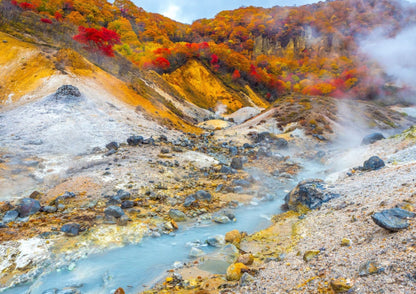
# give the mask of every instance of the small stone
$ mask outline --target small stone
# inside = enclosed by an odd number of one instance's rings
[[[351,245],[351,240],[347,238],[343,238],[341,241],[341,246],[346,247],[350,247]]]
[[[380,212],[374,213],[371,217],[374,222],[379,226],[388,230],[394,232],[407,228],[409,224],[406,219],[415,217],[415,213],[403,209],[397,208],[390,209],[384,210]]]
[[[212,199],[212,195],[208,192],[204,190],[200,190],[196,192],[195,195],[197,199],[210,202]]]
[[[227,216],[223,215],[218,215],[220,216],[215,216],[213,217],[213,221],[220,224],[226,224],[230,222],[230,220]]]
[[[121,200],[129,200],[131,196],[131,193],[127,191],[121,189],[117,191],[116,197],[117,197]]]
[[[80,227],[80,225],[75,223],[68,223],[70,224],[66,224],[61,227],[61,232],[63,232],[68,236],[75,236],[79,235]]]
[[[170,153],[170,149],[166,148],[162,148],[160,152],[162,154],[166,154]]]
[[[375,261],[369,261],[360,265],[359,270],[359,276],[366,276],[376,274],[381,272],[383,270],[379,267],[381,266]]]
[[[34,199],[28,198],[23,198],[25,199],[21,199],[21,200],[17,206],[17,211],[19,212],[19,216],[22,217],[24,217],[32,215],[36,213],[40,210],[41,207],[39,201]]]
[[[226,277],[228,281],[238,281],[242,277],[243,273],[248,271],[248,270],[247,266],[241,263],[237,263],[230,265],[227,269],[226,273]]]
[[[125,214],[124,212],[120,207],[116,206],[108,206],[104,211],[105,215],[107,216],[116,217],[114,218],[119,218]]]
[[[232,182],[232,184],[235,186],[239,186],[246,187],[246,188],[251,186],[253,184],[248,181],[243,179],[237,179]]]
[[[317,256],[320,252],[320,250],[308,250],[310,251],[306,251],[303,256],[303,260],[306,262],[308,262]]]
[[[368,159],[368,160],[364,162],[363,166],[363,170],[377,170],[385,166],[385,165],[384,161],[377,156],[373,156]]]
[[[121,226],[125,226],[129,223],[127,222],[130,221],[130,218],[126,215],[125,214],[123,215],[119,218],[117,220],[117,225]]]
[[[187,218],[185,214],[181,211],[177,209],[171,209],[168,214],[173,220],[177,222],[181,222],[186,221]]]
[[[330,285],[332,289],[335,293],[344,293],[349,291],[352,287],[353,286],[350,280],[347,280],[343,278],[338,278],[340,279],[335,279],[331,280]]]
[[[124,209],[128,209],[134,207],[134,202],[130,200],[125,200],[127,201],[123,201],[121,204],[121,208]]]
[[[108,143],[105,147],[109,150],[118,150],[119,146],[120,145],[116,142],[115,141]]]
[[[54,213],[58,210],[56,206],[44,206],[43,208],[42,206],[42,211],[48,213]]]
[[[183,206],[188,207],[194,204],[196,201],[195,197],[192,195],[186,197],[184,202],[183,205]]]
[[[219,248],[225,245],[225,241],[224,236],[220,235],[216,235],[216,236],[211,237],[206,240],[207,244],[210,246]]]
[[[238,244],[240,243],[242,237],[240,232],[237,230],[233,230],[231,231],[226,233],[225,236],[225,240],[227,243]]]
[[[31,193],[29,197],[30,198],[38,200],[41,198],[42,194],[40,192],[36,191],[35,191]]]
[[[111,196],[107,202],[106,204],[107,206],[116,205],[120,205],[122,203],[121,199],[116,196]]]
[[[9,210],[11,211],[7,211],[3,218],[2,222],[5,224],[10,223],[8,222],[13,222],[17,219],[19,215],[18,211],[14,210]]]
[[[243,159],[240,157],[234,157],[231,162],[231,168],[238,170],[242,170],[243,168]]]
[[[252,254],[248,253],[244,254],[243,254],[238,257],[237,262],[242,263],[246,265],[252,265],[254,261],[254,258]]]
[[[206,254],[205,253],[205,252],[198,248],[194,247],[192,247],[188,256],[191,258],[198,258]]]

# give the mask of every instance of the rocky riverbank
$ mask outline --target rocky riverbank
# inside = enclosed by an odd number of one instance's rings
[[[267,229],[248,236],[237,232],[231,232],[226,235],[227,245],[235,249],[223,252],[232,262],[222,275],[214,275],[201,270],[201,265],[208,260],[216,260],[216,257],[202,257],[184,269],[176,270],[152,292],[205,293],[382,293],[412,293],[416,285],[414,262],[416,257],[414,220],[416,184],[415,129],[411,128],[400,135],[374,143],[365,149],[360,149],[364,156],[377,155],[383,164],[374,165],[370,168],[363,168],[369,161],[361,166],[354,166],[338,174],[337,179],[327,184],[317,180],[303,181],[286,196],[286,208],[291,210],[273,218],[273,225]]]

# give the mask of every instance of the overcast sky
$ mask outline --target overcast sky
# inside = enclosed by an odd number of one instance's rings
[[[202,18],[211,18],[221,11],[224,10],[236,9],[242,6],[251,6],[272,7],[277,5],[282,6],[304,5],[309,3],[318,2],[313,0],[251,0],[247,1],[235,0],[158,0],[132,0],[136,5],[145,9],[146,11],[151,12],[159,13],[178,21],[185,23],[192,23],[192,21]]]

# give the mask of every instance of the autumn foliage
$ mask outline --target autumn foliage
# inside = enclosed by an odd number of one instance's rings
[[[110,57],[114,56],[113,46],[120,43],[120,36],[114,31],[107,29],[103,27],[99,30],[94,28],[86,28],[80,25],[78,29],[80,34],[74,36],[73,39],[78,42],[85,45],[85,49],[92,52],[99,52],[105,55]]]

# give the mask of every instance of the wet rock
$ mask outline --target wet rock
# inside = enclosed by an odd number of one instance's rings
[[[255,143],[259,143],[263,141],[267,141],[271,139],[272,138],[271,133],[267,132],[260,132],[262,133],[258,133],[256,137],[255,135]]]
[[[80,229],[80,225],[76,223],[70,223],[63,225],[61,228],[61,232],[63,232],[68,236],[75,236],[79,235]]]
[[[377,170],[385,166],[385,165],[384,161],[377,156],[373,156],[368,159],[368,160],[364,162],[363,169],[364,170]]]
[[[185,207],[189,207],[195,203],[196,203],[196,197],[195,199],[194,195],[189,195],[191,196],[187,196],[184,201],[183,206]]]
[[[216,236],[211,237],[206,240],[206,243],[210,246],[219,248],[225,245],[225,241],[224,236],[220,235],[216,235]]]
[[[368,135],[364,137],[361,143],[361,145],[368,145],[372,144],[376,141],[385,139],[385,136],[384,138],[383,134],[377,132]]]
[[[244,149],[253,149],[254,147],[254,146],[248,143],[244,143],[243,146]]]
[[[234,146],[232,146],[228,148],[229,150],[229,154],[233,156],[237,155],[238,153],[238,148]]]
[[[124,209],[129,209],[133,207],[134,207],[134,202],[130,200],[125,200],[127,201],[123,201],[121,204],[121,208]]]
[[[322,135],[317,134],[313,134],[313,138],[314,137],[321,141],[327,141],[327,139]]]
[[[132,135],[134,136],[130,136],[127,140],[128,145],[130,146],[134,146],[141,145],[143,143],[144,139],[142,136]]]
[[[240,232],[237,230],[233,230],[231,231],[226,233],[225,236],[225,240],[227,243],[238,244],[240,243],[242,237]]]
[[[272,152],[271,152],[264,147],[260,147],[257,152],[257,157],[270,157],[272,156]]]
[[[187,217],[186,216],[182,211],[175,209],[171,209],[168,214],[175,222],[180,222],[185,221]]]
[[[320,250],[309,250],[305,252],[303,256],[303,260],[306,262],[308,262],[317,256],[320,252]]]
[[[195,193],[196,200],[197,199],[209,202],[212,200],[212,195],[208,192],[204,190],[200,190]]]
[[[17,210],[19,214],[19,217],[26,217],[32,215],[36,213],[40,210],[41,207],[39,201],[34,199],[28,198],[23,198],[25,199],[21,199],[21,200],[17,206]]]
[[[108,150],[112,151],[110,150],[118,150],[119,146],[120,145],[116,142],[114,141],[109,143],[105,146]]]
[[[42,206],[42,211],[48,213],[54,213],[58,210],[56,206],[44,206],[43,208]]]
[[[125,214],[123,210],[120,207],[116,206],[108,206],[104,211],[106,217],[108,216],[110,217],[119,218]]]
[[[53,289],[49,289],[42,292],[42,294],[58,294],[56,293],[60,290],[56,288],[51,288]]]
[[[359,270],[359,276],[366,276],[380,273],[380,272],[384,271],[384,269],[380,267],[380,266],[377,261],[371,260],[373,261],[368,261],[360,265]]]
[[[335,279],[331,280],[330,285],[332,289],[335,293],[345,293],[349,291],[352,287],[353,286],[351,281],[343,278],[338,278],[340,279]]]
[[[168,142],[168,140],[167,136],[163,135],[159,136],[159,141],[162,142]]]
[[[390,209],[384,210],[380,212],[374,213],[371,217],[374,222],[379,226],[388,230],[394,232],[407,228],[409,224],[406,219],[415,217],[415,213],[403,209],[397,208]]]
[[[226,275],[226,279],[229,281],[238,281],[242,277],[243,273],[248,271],[248,270],[247,266],[241,263],[237,263],[230,265],[227,269]]]
[[[231,221],[227,216],[223,215],[213,216],[213,221],[217,223],[224,224],[229,223]]]
[[[205,255],[205,252],[198,248],[194,247],[192,247],[189,254],[187,255],[191,258],[198,258]]]
[[[127,191],[121,189],[117,191],[116,197],[117,197],[121,200],[129,200],[131,196],[131,193]]]
[[[243,158],[241,157],[234,157],[231,162],[231,168],[238,170],[242,170],[243,168]]]
[[[319,207],[324,203],[334,198],[339,197],[339,194],[332,193],[326,190],[327,186],[322,180],[318,179],[309,179],[300,182],[294,189],[285,196],[285,203],[288,209],[297,211],[302,206],[303,206],[309,209],[315,209]]]
[[[155,141],[152,137],[148,138],[143,140],[143,144],[148,145],[154,145]]]
[[[19,216],[19,212],[15,210],[9,210],[11,211],[7,211],[2,220],[3,223],[6,224],[10,222],[14,222],[18,217]]]

